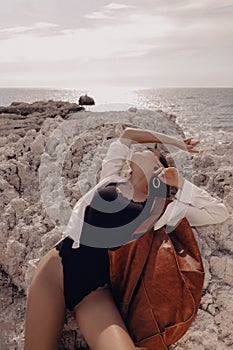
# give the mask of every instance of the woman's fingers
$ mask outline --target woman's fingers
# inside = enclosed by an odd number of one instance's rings
[[[181,175],[180,175],[178,170],[174,167],[170,167],[166,168],[164,167],[160,167],[162,168],[157,169],[154,173],[161,181],[168,185],[170,185],[178,188],[182,188],[184,180]]]
[[[154,170],[154,175],[157,175],[161,173],[162,170],[163,172],[164,168],[165,167],[160,167],[160,168],[155,171]]]
[[[195,148],[200,142],[199,140],[195,141],[192,140],[192,138],[186,138],[188,139],[184,139],[184,141],[186,145],[187,151],[191,153],[199,153],[199,150],[196,150]]]
[[[188,152],[193,153],[199,153],[200,151],[196,149],[192,146],[187,146],[187,148]]]
[[[166,183],[165,176],[165,174],[168,169],[169,168],[167,168],[162,167],[158,169],[154,172],[154,176],[155,174],[162,182]]]
[[[192,138],[187,138],[189,139],[184,139],[184,141],[187,145],[191,145],[194,146],[200,143],[200,141],[199,140],[195,141],[192,140]]]
[[[200,153],[200,151],[198,150],[189,150],[189,153]]]
[[[192,139],[191,138],[188,138],[183,140],[186,144],[189,144],[190,143]]]
[[[198,141],[188,144],[193,147],[194,147],[199,144],[200,144],[200,141]]]
[[[174,167],[170,167],[166,168],[161,168],[156,171],[157,174],[156,174],[161,181],[168,185],[179,187],[179,184],[180,178],[178,170]]]
[[[200,141],[199,140],[195,141],[192,140],[192,138],[186,138],[188,139],[184,139],[184,141],[186,144],[190,144],[194,145],[200,143]]]
[[[166,183],[164,176],[167,168],[161,167],[155,171],[154,172],[154,176],[157,176],[162,182]]]

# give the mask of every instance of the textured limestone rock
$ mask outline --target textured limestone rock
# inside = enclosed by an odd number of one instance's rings
[[[30,104],[30,103],[13,102],[10,106],[6,107],[0,107],[0,121],[1,127],[0,132],[0,136],[7,136],[11,133],[16,134],[20,136],[24,136],[27,131],[33,129],[39,131],[44,121],[44,119],[49,117],[54,118],[57,116],[61,116],[63,119],[67,118],[69,114],[83,110],[84,108],[74,103],[65,102],[59,101],[53,101],[51,100],[47,102],[42,101],[38,101]]]
[[[0,213],[1,246],[0,257],[1,274],[0,285],[1,300],[0,323],[2,331],[0,338],[0,349],[23,349],[23,334],[26,294],[31,278],[40,259],[60,238],[73,207],[79,198],[97,182],[102,160],[112,139],[118,136],[125,125],[134,125],[167,133],[183,135],[181,129],[175,123],[175,117],[159,112],[137,110],[97,113],[85,112],[73,113],[77,105],[49,101],[48,103],[38,102],[31,105],[14,103],[9,107],[0,108],[0,123],[1,127],[0,140],[0,190],[1,194]],[[189,332],[173,347],[177,349],[230,349],[233,345],[232,332],[233,326],[232,321],[233,247],[232,218],[221,224],[196,228],[197,239],[203,256],[206,274],[203,297],[197,318]],[[232,145],[205,145],[201,154],[192,156],[170,149],[175,164],[185,176],[214,195],[222,199],[231,212],[233,204],[232,175]],[[59,350],[72,350],[86,346],[85,342],[77,328],[71,313],[67,313],[67,317]]]

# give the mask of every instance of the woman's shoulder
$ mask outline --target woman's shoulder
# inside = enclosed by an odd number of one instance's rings
[[[98,189],[98,193],[101,197],[102,198],[107,201],[112,201],[116,199],[117,197],[117,192],[116,187],[117,183],[109,183],[109,184],[102,188]]]

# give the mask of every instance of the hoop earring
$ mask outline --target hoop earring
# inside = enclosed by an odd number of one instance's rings
[[[154,188],[156,188],[156,189],[160,187],[160,179],[159,181],[158,177],[154,177],[152,183]],[[156,183],[155,181],[156,179]]]

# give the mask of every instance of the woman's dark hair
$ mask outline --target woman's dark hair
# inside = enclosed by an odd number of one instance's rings
[[[163,154],[161,154],[157,148],[147,147],[147,149],[151,151],[156,155],[158,156],[159,160],[165,168],[168,168],[169,166],[165,157]],[[167,189],[166,197],[169,198],[171,193],[171,189],[170,185],[166,185]]]

